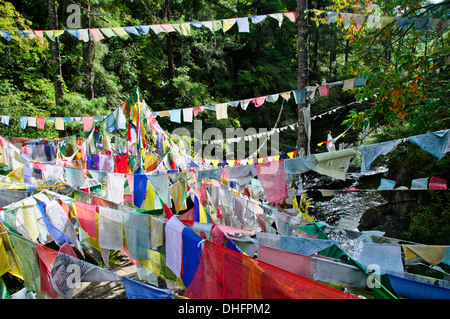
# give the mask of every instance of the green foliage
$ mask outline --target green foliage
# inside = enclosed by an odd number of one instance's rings
[[[370,123],[371,127],[384,126],[404,125],[414,127],[416,134],[444,129],[450,126],[449,99],[450,84],[448,80],[450,71],[446,61],[449,46],[450,32],[442,32],[438,30],[416,30],[413,23],[407,28],[402,28],[393,23],[382,29],[365,29],[356,34],[349,31],[348,35],[352,40],[352,51],[351,60],[342,71],[350,75],[366,77],[368,81],[367,86],[355,90],[356,98],[361,101],[367,101],[371,106],[362,112],[352,112],[345,124],[355,122],[355,127],[361,128]],[[407,2],[387,1],[379,4],[383,12],[395,16],[397,11],[406,17],[423,17],[440,19],[445,17],[445,11],[449,8],[448,4],[426,6],[426,2]]]
[[[32,128],[25,131],[19,128],[18,119],[19,116],[50,116],[55,107],[54,100],[54,90],[52,82],[46,78],[47,73],[46,68],[46,61],[49,57],[48,48],[38,41],[32,41],[14,33],[13,30],[20,29],[28,29],[32,23],[21,16],[9,2],[0,2],[0,28],[12,32],[12,41],[9,42],[2,38],[0,41],[0,54],[2,58],[0,65],[0,114],[11,115],[10,126],[0,125],[0,135],[38,137],[55,137],[54,133],[47,131],[43,131]]]
[[[152,30],[145,36],[130,35],[127,39],[111,38],[96,42],[92,62],[94,73],[94,101],[86,100],[86,60],[83,56],[87,45],[67,33],[60,37],[63,80],[65,86],[64,107],[56,109],[54,101],[53,74],[49,45],[36,40],[25,39],[16,34],[10,43],[0,38],[0,70],[1,100],[4,114],[53,116],[72,115],[84,116],[105,114],[125,101],[137,85],[148,105],[155,111],[191,107],[260,96],[297,89],[297,25],[285,17],[281,29],[276,20],[269,17],[262,24],[250,26],[251,33],[237,33],[237,25],[226,33],[191,27],[191,35],[185,36],[176,33],[155,35]],[[352,27],[345,31],[340,23],[315,25],[314,14],[309,12],[310,54],[309,84],[314,85],[356,76],[368,76],[368,86],[345,92],[332,88],[329,97],[318,97],[311,103],[312,115],[339,105],[345,105],[357,99],[364,102],[356,109],[349,108],[338,118],[325,125],[314,122],[312,145],[323,140],[330,129],[335,136],[354,122],[356,130],[370,122],[372,126],[394,126],[407,127],[409,132],[421,133],[449,127],[448,90],[448,67],[440,57],[448,53],[449,32],[439,34],[435,31],[419,31],[389,26],[383,30],[363,28],[357,31]],[[159,1],[84,0],[76,2],[82,6],[82,23],[85,28],[88,20],[92,28],[176,22],[214,20],[296,10],[298,4],[293,0],[258,1],[254,0],[238,1],[223,0],[211,2],[199,0]],[[259,109],[250,104],[246,112],[239,108],[228,108],[230,119],[217,121],[213,112],[200,113],[205,127],[273,128],[281,106],[280,102],[266,104]],[[28,0],[17,3],[15,8],[8,2],[1,2],[0,28],[8,30],[25,29],[43,30],[49,28],[46,4]],[[424,13],[427,17],[440,18],[446,15],[445,5],[419,9],[426,3],[419,1],[385,0],[378,4],[383,14],[394,15],[398,12],[412,16]],[[309,8],[368,14],[367,6],[358,6],[343,0],[310,0]],[[297,120],[297,106],[292,99],[285,103],[280,123],[291,123]],[[65,10],[72,0],[62,0],[58,3],[59,28],[67,28],[66,21],[69,14]],[[20,130],[12,126],[0,126],[1,134],[27,136],[35,133],[31,130]],[[296,136],[285,132],[281,139],[283,150],[292,152]],[[177,126],[167,119],[160,119],[164,128],[171,130]],[[346,121],[341,120],[349,109],[350,113]],[[169,63],[169,53],[172,54],[173,69]]]
[[[429,202],[418,206],[415,211],[410,213],[411,222],[408,230],[403,233],[402,238],[411,241],[423,244],[434,245],[441,245],[450,242],[450,207],[448,204],[450,200],[450,194],[447,192],[438,192],[430,191],[429,194],[430,198]]]

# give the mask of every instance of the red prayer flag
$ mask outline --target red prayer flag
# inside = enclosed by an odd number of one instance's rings
[[[58,252],[46,247],[41,244],[36,244],[36,255],[38,260],[40,272],[40,283],[41,293],[46,295],[51,298],[55,299],[59,296],[56,291],[55,291],[51,282],[50,276],[52,268]]]
[[[202,253],[201,259],[194,277],[187,288],[184,296],[192,299],[196,298],[203,299],[324,299],[360,299],[355,296],[303,277],[221,246],[206,239]]]
[[[320,96],[329,96],[329,86],[326,84],[322,85],[319,85],[319,92]]]
[[[97,238],[96,225],[96,205],[90,204],[76,200],[74,204],[76,215],[82,229],[88,233],[88,235],[94,238]]]
[[[443,179],[441,179],[433,176],[430,178],[429,185],[429,190],[447,190],[447,181]]]
[[[115,163],[115,172],[118,173],[129,173],[128,155],[114,155]]]
[[[286,178],[286,174],[284,172],[284,161],[273,161],[275,162],[261,163],[255,164],[255,168],[258,178],[260,181],[267,200],[269,203],[273,203],[280,202],[284,199],[289,197],[287,186]]]
[[[46,121],[45,117],[37,117],[37,127],[38,129],[42,129],[43,130],[45,126],[45,121]]]
[[[83,125],[84,123],[83,130],[83,131],[87,131],[92,129],[93,125],[93,117],[84,117],[83,120]]]

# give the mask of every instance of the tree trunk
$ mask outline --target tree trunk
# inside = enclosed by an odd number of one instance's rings
[[[344,61],[346,65],[348,61],[349,49],[349,41],[347,38],[345,48],[345,54]]]
[[[307,0],[297,0],[297,7],[300,14],[298,20],[298,76],[297,81],[299,89],[307,87],[308,81],[308,57],[309,53],[308,35],[308,22],[306,13],[305,13],[308,8],[308,4]],[[296,145],[297,156],[304,156],[307,152],[307,140],[304,123],[303,108],[305,105],[300,104],[297,105],[298,117],[297,146]]]
[[[62,66],[61,62],[60,49],[59,38],[55,37],[54,41],[50,41],[50,45],[52,57],[52,66],[51,68],[53,72],[53,82],[55,94],[55,105],[56,107],[55,116],[59,117],[64,115],[63,108],[63,87],[64,83],[62,75]],[[57,4],[56,0],[48,0],[47,4],[48,6],[49,23],[50,29],[54,30],[58,30],[58,23]],[[59,137],[65,137],[67,134],[65,130],[58,132]]]
[[[82,53],[83,55],[84,82],[85,97],[90,100],[94,99],[94,85],[95,75],[94,70],[95,48],[95,42],[90,40],[86,43],[83,43]],[[91,20],[89,14],[84,24],[86,29],[91,27]],[[87,10],[90,11],[90,7],[88,4]]]
[[[169,102],[172,109],[175,105],[175,96],[174,75],[173,52],[173,48],[172,35],[168,32],[166,36],[167,44],[167,49],[168,67],[169,89]],[[169,22],[171,18],[170,7],[170,0],[165,0],[165,13],[167,21]]]
[[[315,27],[317,28],[314,28],[313,38],[312,43],[313,41],[312,54],[312,61],[310,61],[312,66],[311,69],[312,74],[311,75],[311,79],[316,81],[320,80],[320,72],[318,68],[318,59],[319,53],[318,55],[319,50],[320,32],[319,28]],[[317,4],[316,5],[317,9],[321,9],[321,1],[317,0]]]
[[[52,58],[53,81],[55,93],[56,115],[60,115],[62,103],[63,93],[63,82],[61,61],[60,52],[59,38],[57,36],[54,41],[50,41],[50,45]],[[50,29],[54,30],[58,30],[58,24],[57,5],[56,0],[48,0],[48,7],[49,23]]]

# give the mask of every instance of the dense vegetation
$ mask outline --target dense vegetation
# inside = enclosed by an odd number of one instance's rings
[[[115,37],[96,42],[83,43],[67,33],[60,37],[61,77],[52,58],[51,41],[30,40],[12,32],[12,42],[0,37],[0,114],[19,116],[85,116],[106,114],[127,99],[135,87],[139,87],[148,105],[155,111],[190,107],[254,97],[297,89],[297,25],[285,18],[281,28],[275,19],[266,19],[261,25],[250,24],[251,33],[238,33],[236,25],[226,33],[193,28],[189,36],[174,33],[156,35],[151,31],[145,36]],[[450,36],[449,28],[416,30],[412,24],[403,29],[392,23],[381,29],[364,26],[358,31],[353,25],[345,29],[340,18],[334,23],[326,24],[326,13],[309,10],[308,14],[309,52],[308,84],[313,85],[362,76],[368,79],[366,86],[343,92],[340,88],[330,89],[330,97],[316,97],[311,103],[312,115],[340,105],[350,105],[337,113],[314,122],[311,147],[318,152],[317,143],[325,140],[329,130],[335,137],[352,124],[353,128],[340,142],[355,143],[361,138],[361,129],[369,127],[373,143],[448,128],[450,120],[448,103],[449,83],[448,52]],[[58,29],[67,29],[68,5],[76,3],[82,7],[82,27],[106,27],[213,20],[297,10],[296,0],[259,1],[151,0],[60,0],[26,0],[9,2],[0,0],[0,30],[52,30],[49,5],[57,5]],[[449,2],[383,0],[376,3],[371,1],[349,3],[345,0],[315,0],[308,3],[310,9],[370,14],[376,11],[386,16],[414,17],[448,19]],[[229,119],[216,121],[214,112],[200,112],[204,127],[264,127],[270,129],[275,124],[282,103],[278,101],[256,109],[250,104],[249,109],[229,108]],[[418,166],[427,174],[438,170],[444,179],[448,174],[448,160],[435,161],[415,146],[403,146],[388,159],[391,167],[402,164],[414,169]],[[59,134],[51,126],[45,131],[29,128],[21,130],[16,119],[8,126],[0,124],[0,135],[32,137],[55,137]],[[297,121],[297,107],[292,97],[284,107],[280,123],[289,124]],[[281,135],[281,150],[287,152],[295,149],[296,133],[288,130]],[[61,83],[62,99],[56,104],[54,84],[57,80]],[[160,117],[161,126],[170,131],[178,125]],[[72,134],[81,128],[74,124],[63,134]],[[412,151],[420,161],[409,158]],[[422,166],[422,159],[431,164]]]

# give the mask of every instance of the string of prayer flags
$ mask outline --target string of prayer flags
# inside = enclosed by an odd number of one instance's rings
[[[7,30],[0,30],[0,36],[8,41],[12,41],[12,37],[13,33],[31,39],[36,38],[44,43],[44,36],[51,41],[54,41],[66,32],[81,41],[86,42],[93,41],[95,42],[103,40],[106,38],[118,37],[127,38],[131,35],[136,36],[147,35],[150,29],[157,35],[161,33],[165,33],[176,32],[181,35],[186,36],[191,35],[191,26],[200,29],[204,27],[208,29],[212,32],[216,32],[221,30],[225,33],[231,29],[236,24],[239,33],[250,33],[249,17],[252,24],[258,24],[263,22],[267,16],[271,17],[279,22],[279,27],[281,27],[283,22],[283,17],[286,16],[290,21],[295,22],[299,16],[299,12],[294,11],[292,12],[276,13],[265,15],[246,17],[229,18],[220,20],[208,21],[198,21],[178,23],[172,23],[152,25],[142,25],[99,28],[72,29],[68,30],[13,30],[13,32]]]
[[[315,94],[318,88],[320,96],[329,96],[329,88],[344,84],[343,91],[366,85],[366,79],[362,77],[354,78],[322,85],[310,86],[296,90],[245,99],[197,107],[171,110],[157,111],[151,113],[156,117],[170,117],[172,122],[181,123],[181,119],[182,117],[184,122],[192,122],[193,116],[198,116],[199,112],[206,110],[216,111],[216,119],[224,119],[228,118],[227,111],[227,106],[234,107],[239,106],[246,111],[251,102],[257,108],[262,106],[266,102],[274,103],[278,100],[280,96],[287,101],[290,99],[292,93],[297,104],[305,104],[307,101],[315,98]]]
[[[356,31],[360,30],[365,22],[369,28],[377,28],[382,29],[391,24],[396,23],[400,28],[405,28],[412,24],[417,31],[425,29],[432,30],[437,30],[438,34],[442,34],[443,30],[449,25],[449,19],[434,19],[418,17],[416,18],[387,16],[381,16],[379,10],[368,10],[369,15],[367,17],[363,14],[353,13],[347,13],[332,11],[327,11],[314,9],[310,9],[315,15],[314,19],[318,27],[319,25],[319,16],[323,14],[326,15],[325,19],[327,24],[337,23],[339,17],[342,22],[343,29],[348,29],[352,24]]]

